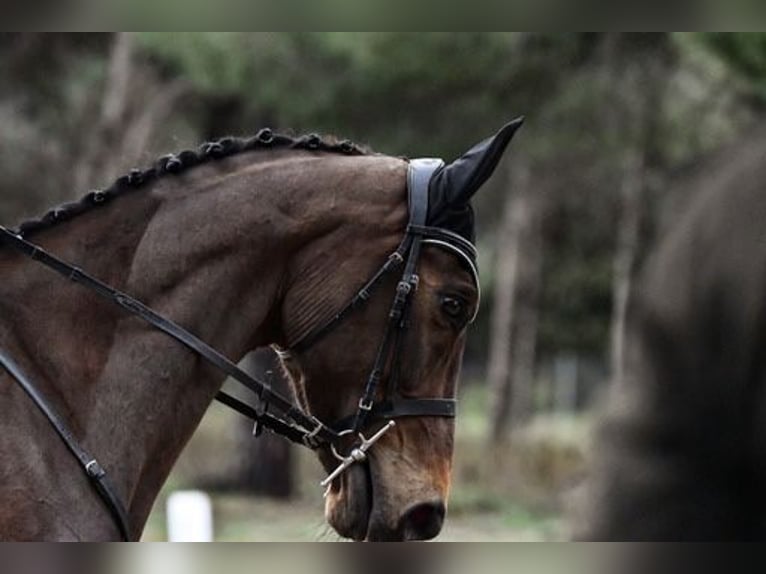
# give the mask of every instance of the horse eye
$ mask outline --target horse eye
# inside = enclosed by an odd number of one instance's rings
[[[465,308],[465,303],[461,299],[454,297],[444,296],[441,302],[441,306],[444,313],[453,318],[460,318],[464,314]]]

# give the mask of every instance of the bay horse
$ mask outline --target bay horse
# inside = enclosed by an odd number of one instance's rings
[[[228,138],[161,159],[148,170],[134,170],[110,187],[11,230],[0,228],[0,508],[0,538],[7,540],[138,540],[151,508],[176,459],[216,396],[266,428],[314,449],[328,473],[325,518],[341,536],[357,540],[416,540],[436,537],[445,517],[452,460],[456,387],[468,324],[475,315],[479,298],[471,198],[491,175],[521,121],[513,122],[448,166],[437,160],[408,160],[375,154],[352,143],[312,135],[295,138],[264,129],[251,139]],[[296,405],[240,371],[234,363],[252,349],[269,345],[277,348],[292,379]],[[227,374],[257,393],[255,408],[218,393]]]
[[[683,185],[696,192],[693,201],[649,259],[630,301],[627,319],[625,377],[614,382],[596,438],[593,464],[584,497],[586,504],[578,521],[576,535],[579,540],[662,541],[762,541],[766,536],[766,236],[766,165],[763,160],[766,134],[762,127],[755,135],[722,152]]]

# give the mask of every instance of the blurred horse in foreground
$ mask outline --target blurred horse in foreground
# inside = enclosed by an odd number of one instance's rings
[[[630,302],[627,326],[625,377],[614,382],[606,414],[598,430],[594,465],[585,496],[587,500],[576,537],[589,540],[639,540],[672,541],[754,540],[766,537],[766,320],[766,133],[762,133],[726,152],[694,178],[689,188],[700,191],[691,208],[682,216],[651,259]]]

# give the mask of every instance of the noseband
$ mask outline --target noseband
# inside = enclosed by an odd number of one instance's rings
[[[434,245],[455,254],[471,273],[478,289],[479,285],[475,246],[450,230],[426,226],[431,177],[445,164],[439,159],[419,159],[410,161],[407,180],[409,211],[409,221],[404,237],[396,250],[347,305],[327,321],[293,344],[289,352],[305,351],[333,330],[352,312],[365,305],[384,278],[403,265],[403,270],[390,311],[386,331],[355,413],[333,424],[327,425],[295,406],[291,400],[274,391],[269,384],[248,374],[223,355],[183,328],[134,299],[54,256],[16,233],[0,226],[0,241],[72,281],[88,288],[181,343],[256,395],[259,404],[256,408],[222,392],[217,395],[217,400],[255,421],[254,435],[258,435],[265,429],[311,449],[329,448],[342,463],[322,484],[327,486],[354,463],[365,460],[367,451],[395,424],[394,419],[409,417],[435,417],[454,418],[456,414],[456,398],[403,398],[399,392],[400,357],[412,299],[419,282],[417,269],[423,245]],[[81,447],[62,419],[16,363],[0,349],[0,364],[17,382],[50,422],[67,447],[80,462],[84,472],[104,502],[124,538],[130,541],[131,535],[127,512],[101,465]],[[340,455],[337,450],[347,435],[359,435],[360,442],[347,455]],[[382,422],[386,423],[369,440],[360,433],[372,424]],[[385,370],[390,362],[393,370],[384,389],[380,389]]]

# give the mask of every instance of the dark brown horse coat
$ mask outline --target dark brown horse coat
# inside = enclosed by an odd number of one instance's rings
[[[139,300],[236,361],[256,347],[272,344],[285,350],[337,314],[389,257],[403,238],[408,222],[407,160],[367,153],[350,143],[329,142],[315,136],[294,139],[264,130],[249,140],[229,139],[159,161],[157,167],[119,179],[110,189],[20,228],[37,245]],[[9,249],[0,249],[0,348],[14,360],[67,423],[77,440],[106,468],[129,515],[133,538],[138,538],[160,488],[223,381],[223,374],[159,331]],[[359,540],[432,539],[442,527],[450,484],[454,419],[420,415],[401,421],[377,443],[364,464],[355,464],[332,483],[326,498],[326,518],[341,535]],[[0,540],[119,540],[117,526],[50,424],[8,374],[0,370]],[[417,265],[418,280],[410,300],[407,318],[412,327],[401,333],[402,356],[387,359],[381,377],[390,377],[395,361],[402,374],[397,386],[402,397],[454,399],[467,326],[478,305],[478,286],[472,272],[454,255],[435,245],[425,245]],[[304,410],[329,425],[355,413],[387,324],[398,279],[389,275],[364,304],[313,346],[292,349],[286,365],[294,379],[297,398]],[[428,222],[469,236],[474,232],[470,198],[491,174],[518,126],[517,120],[439,172],[430,180]],[[326,444],[317,454],[328,472],[339,464]]]
[[[723,166],[705,170],[691,185],[704,190],[651,259],[629,305],[626,378],[615,383],[607,415],[600,428],[585,523],[578,534],[579,538],[618,540],[739,540],[762,539],[766,536],[766,276],[766,162],[763,156],[766,140],[763,133],[733,153],[724,154]]]

